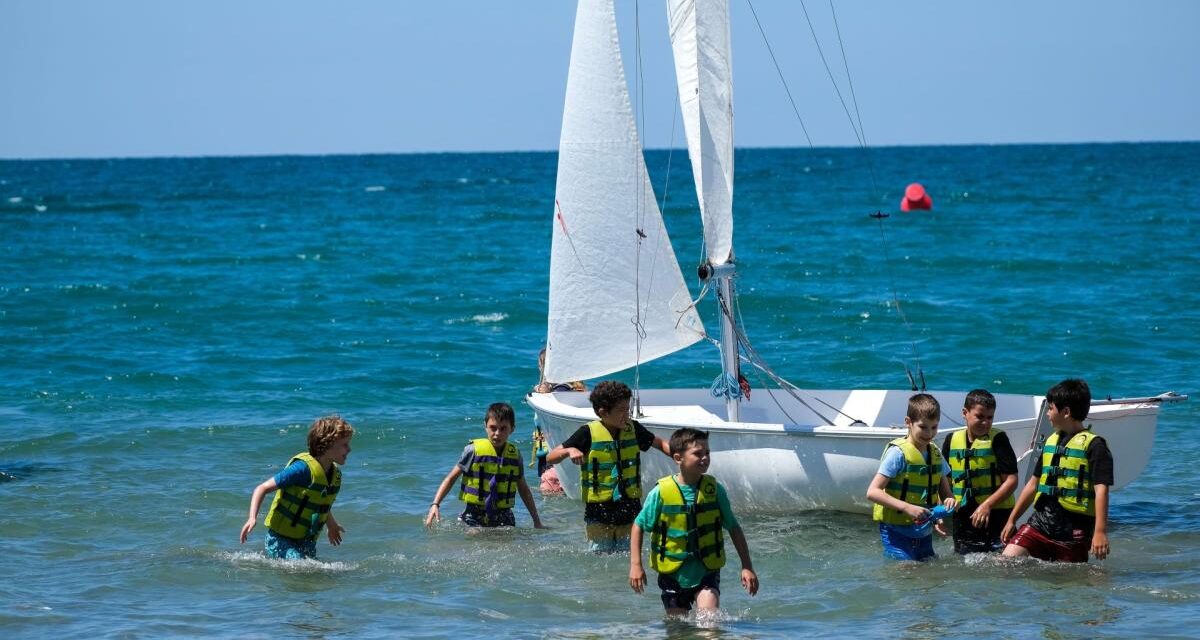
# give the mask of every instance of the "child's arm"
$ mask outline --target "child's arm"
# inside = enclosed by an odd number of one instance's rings
[[[1091,553],[1098,559],[1103,559],[1109,554],[1109,546],[1106,529],[1107,525],[1109,494],[1109,486],[1104,484],[1098,484],[1093,487],[1095,494],[1095,523],[1091,547]]]
[[[1000,540],[1007,543],[1016,531],[1016,523],[1018,520],[1034,501],[1036,497],[1038,484],[1039,480],[1039,476],[1035,475],[1030,477],[1017,500],[1013,509],[1001,533]]]
[[[643,532],[640,526],[636,522],[631,526],[630,541],[630,560],[629,583],[634,592],[642,594],[646,583],[646,574],[642,565],[642,548]]]
[[[730,536],[742,565],[741,574],[741,582],[744,587],[751,596],[755,596],[759,588],[759,581],[755,572],[752,567],[748,546],[742,528],[739,526],[730,531]]]
[[[915,520],[920,520],[928,517],[930,513],[928,509],[900,500],[887,494],[884,488],[891,479],[878,472],[867,489],[866,498],[872,502],[905,513]]]
[[[971,520],[972,524],[978,528],[985,528],[989,521],[990,512],[996,503],[1008,497],[1015,489],[1017,482],[1017,474],[1004,474],[1002,477],[1002,484],[989,497],[977,506],[976,510],[972,513]]]
[[[440,504],[450,490],[457,478],[461,475],[462,471],[456,464],[446,476],[440,485],[436,493],[430,506],[424,523],[426,527],[432,527],[434,523],[440,521]]]
[[[661,451],[669,457],[672,457],[672,454],[670,450],[669,442],[662,439],[661,437],[655,436],[652,447]]]
[[[342,538],[342,533],[346,530],[337,522],[331,509],[328,513],[326,524],[328,540],[332,546],[337,546],[341,544]]]
[[[249,534],[256,524],[258,511],[260,510],[263,499],[266,494],[277,489],[277,485],[273,476],[259,485],[253,490],[250,502],[249,513],[248,518],[241,529],[240,538],[240,542],[244,544],[247,539]]]
[[[540,520],[538,512],[532,494],[524,477],[518,477],[518,492],[522,500],[530,514],[535,528],[542,529],[546,528]]]
[[[560,444],[550,451],[546,457],[546,463],[553,465],[569,457],[574,464],[582,464],[584,456],[582,451],[573,447],[566,447]]]

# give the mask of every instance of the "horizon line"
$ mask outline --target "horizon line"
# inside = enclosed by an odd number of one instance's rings
[[[219,154],[173,155],[60,156],[0,157],[0,162],[103,161],[116,160],[159,160],[285,158],[297,157],[305,158],[386,156],[475,155],[550,154],[557,153],[559,149],[512,149],[508,150],[436,150],[414,151],[377,151],[355,152],[344,151],[324,152]],[[864,147],[857,145],[765,146],[734,146],[735,150],[854,150],[965,147],[979,146],[986,147],[1118,145],[1151,144],[1189,144],[1200,143],[1200,138],[1176,140],[1115,140],[1093,141],[1027,142],[972,142],[950,143],[873,145]],[[670,147],[645,147],[642,152],[675,151],[687,151],[686,146]]]

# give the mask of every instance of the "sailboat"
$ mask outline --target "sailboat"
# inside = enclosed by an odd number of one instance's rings
[[[797,388],[775,375],[753,349],[734,316],[736,266],[733,249],[733,101],[728,0],[666,0],[681,111],[703,225],[705,260],[699,271],[705,291],[714,291],[720,318],[719,346],[723,375],[710,389],[635,389],[632,417],[665,440],[677,427],[695,427],[710,432],[711,466],[739,508],[783,512],[817,509],[866,511],[865,493],[886,443],[905,434],[904,417],[912,390],[811,390]],[[671,245],[647,171],[623,67],[613,0],[578,0],[560,141],[553,219],[545,380],[589,380],[629,369],[676,352],[708,337]],[[1105,438],[1116,455],[1115,489],[1138,477],[1148,463],[1160,405],[1187,397],[1170,394],[1094,402],[1086,424]],[[1042,396],[999,394],[994,426],[1007,432],[1020,457],[1032,461],[1049,429]],[[552,448],[595,416],[585,392],[530,393],[526,399]],[[762,369],[779,387],[755,390],[751,399],[741,392],[739,371],[743,361]],[[642,455],[644,484],[675,471],[667,456]],[[578,496],[578,467],[567,463],[559,466],[565,492]],[[961,408],[966,391],[930,391],[946,409]],[[943,421],[942,434],[964,428]]]

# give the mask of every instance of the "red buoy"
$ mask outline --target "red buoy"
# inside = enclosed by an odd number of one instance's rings
[[[906,212],[916,210],[929,210],[932,206],[932,200],[920,183],[912,183],[907,186],[904,197],[900,204],[901,211]]]

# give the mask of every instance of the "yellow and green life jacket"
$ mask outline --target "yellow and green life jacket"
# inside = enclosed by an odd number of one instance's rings
[[[470,468],[463,474],[459,497],[465,504],[486,507],[490,510],[510,509],[514,506],[518,488],[518,481],[522,476],[518,450],[512,442],[505,443],[503,455],[498,455],[492,443],[486,438],[472,440],[474,448],[474,457]]]
[[[657,484],[662,504],[660,512],[651,534],[650,559],[652,568],[660,574],[676,573],[689,557],[699,558],[710,571],[719,570],[726,562],[721,514],[717,494],[717,482],[712,476],[703,475],[697,487],[695,503],[685,504],[681,489],[673,475],[660,479]]]
[[[310,471],[310,483],[306,486],[291,486],[277,490],[265,521],[268,528],[277,534],[295,540],[311,541],[316,539],[327,520],[329,512],[340,490],[342,474],[335,462],[332,467],[331,478],[327,478],[324,468],[311,454],[304,452],[291,457],[287,466],[298,460],[304,461]]]
[[[1057,498],[1061,506],[1071,512],[1095,516],[1095,496],[1091,472],[1088,466],[1087,450],[1096,434],[1086,430],[1077,433],[1060,446],[1059,442],[1063,433],[1057,431],[1047,438],[1043,448],[1038,493]]]
[[[902,501],[925,508],[933,508],[938,500],[938,490],[942,476],[942,457],[937,447],[929,445],[929,462],[926,463],[924,455],[911,444],[905,436],[889,442],[885,448],[884,456],[891,447],[898,447],[904,455],[906,465],[896,477],[890,478],[884,490],[887,494]],[[912,525],[915,521],[904,512],[875,504],[873,510],[873,520],[887,524],[898,525]]]
[[[641,499],[640,479],[640,459],[634,424],[627,421],[620,431],[615,441],[607,428],[598,420],[588,423],[591,436],[591,447],[583,467],[580,471],[583,498],[586,503],[601,503],[620,500],[622,498]]]
[[[950,480],[953,493],[959,504],[964,504],[973,499],[977,504],[981,503],[996,491],[1002,482],[1001,475],[997,472],[996,457],[992,444],[995,437],[1001,431],[991,428],[988,433],[969,443],[967,429],[956,432],[951,436],[947,462],[951,470]],[[1016,505],[1012,493],[994,506],[1000,509],[1011,509]]]

